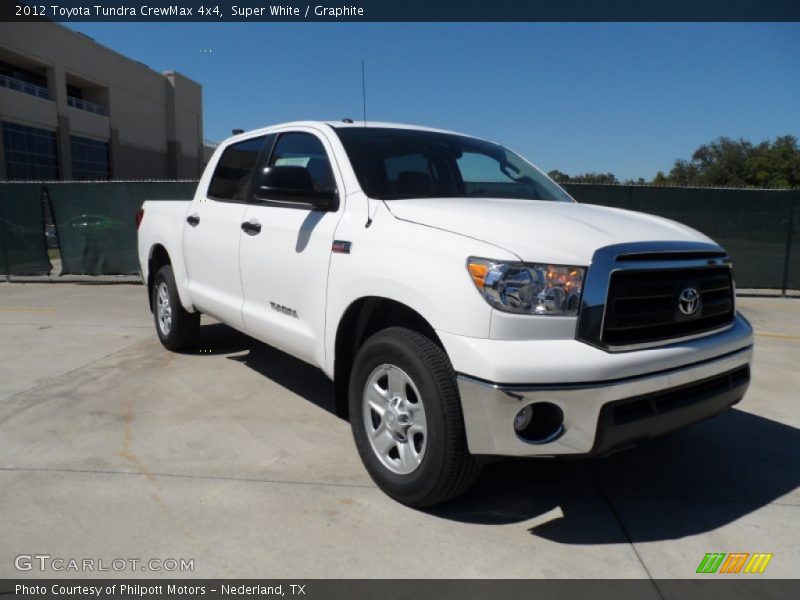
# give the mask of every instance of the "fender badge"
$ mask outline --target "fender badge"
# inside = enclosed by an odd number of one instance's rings
[[[295,309],[270,301],[270,305],[273,310],[294,318],[299,318],[299,317]]]
[[[332,244],[332,252],[335,253],[350,254],[351,248],[352,243],[350,241],[334,240]]]

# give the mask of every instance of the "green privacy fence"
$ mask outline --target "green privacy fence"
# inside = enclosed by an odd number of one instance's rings
[[[20,184],[0,184],[0,274],[40,275],[49,273],[51,269],[46,246],[45,224],[42,200],[42,186],[38,184],[18,183]]]
[[[51,267],[45,244],[46,214],[51,215],[60,253],[62,275],[134,275],[138,273],[134,213],[145,200],[191,199],[197,182],[100,182],[0,183],[0,273],[16,275],[38,275],[50,273]],[[725,247],[733,259],[738,288],[800,290],[800,191],[717,189],[581,184],[565,184],[566,189],[580,202],[636,210],[677,220],[707,234]]]
[[[705,189],[646,186],[619,186],[587,184],[566,184],[565,188],[579,202],[640,211],[668,218],[685,224],[711,237],[727,250],[733,263],[738,288],[792,290],[800,290],[800,190]]]
[[[135,213],[144,201],[156,199],[190,199],[193,195],[196,183],[192,182],[67,182],[46,184],[45,189],[50,202],[61,255],[61,274],[116,275],[134,274],[139,271],[136,244]]]

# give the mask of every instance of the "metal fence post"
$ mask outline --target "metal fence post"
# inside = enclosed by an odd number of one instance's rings
[[[786,240],[785,254],[784,259],[784,269],[782,281],[782,296],[787,296],[789,274],[790,270],[791,250],[794,221],[795,209],[797,202],[790,198],[790,206]]]

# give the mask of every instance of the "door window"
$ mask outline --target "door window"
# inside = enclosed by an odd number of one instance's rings
[[[297,132],[280,135],[270,160],[269,166],[294,166],[306,168],[310,173],[315,189],[319,191],[335,189],[336,186],[328,156],[320,140],[311,134]]]
[[[215,169],[208,191],[208,196],[218,200],[237,201],[246,201],[252,174],[260,152],[264,144],[265,136],[261,136],[230,145],[224,151]]]

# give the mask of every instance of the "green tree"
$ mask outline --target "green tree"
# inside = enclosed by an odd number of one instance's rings
[[[574,176],[572,180],[577,182],[597,184],[618,184],[619,182],[614,174],[609,172],[607,173],[600,173],[591,172]]]
[[[658,171],[652,182],[655,185],[669,185],[669,180],[666,175],[662,171]]]
[[[770,146],[769,142],[763,142],[754,148],[746,163],[745,170],[745,177],[749,183],[763,187],[792,188],[800,187],[800,151],[798,151],[798,139],[794,136],[789,135],[778,137]]]
[[[557,170],[548,171],[548,176],[555,181],[560,183],[573,182],[599,184],[618,184],[619,182],[613,173],[598,173],[592,172],[571,176]]]
[[[721,186],[795,188],[800,187],[800,150],[797,137],[789,135],[777,137],[774,142],[764,141],[756,145],[744,139],[734,140],[725,136],[701,146],[693,153],[691,160],[677,159],[666,177],[660,171],[652,183],[685,186]]]
[[[556,170],[552,170],[546,174],[553,180],[560,183],[569,182],[571,179],[569,175],[560,171]]]

